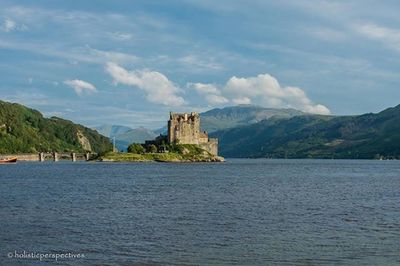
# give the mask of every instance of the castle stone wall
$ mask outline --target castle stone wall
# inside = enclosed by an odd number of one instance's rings
[[[200,117],[198,113],[193,112],[189,114],[187,113],[180,114],[178,113],[170,113],[170,119],[168,122],[168,143],[190,144],[194,144],[199,145],[204,149],[214,155],[218,155],[218,139],[209,139],[207,132],[200,132]]]
[[[206,143],[202,143],[201,142],[200,147],[207,151],[213,155],[218,155],[218,139],[214,138],[212,138]]]
[[[185,113],[186,114],[171,114],[170,119],[168,122],[168,139],[169,143],[192,144],[199,144],[200,122],[200,118],[198,113],[193,113],[189,114]]]

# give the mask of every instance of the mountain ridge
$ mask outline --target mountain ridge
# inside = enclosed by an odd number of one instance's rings
[[[210,133],[219,130],[228,128],[232,128],[244,125],[248,125],[256,123],[266,119],[281,119],[296,116],[302,115],[306,115],[306,113],[295,109],[286,108],[268,108],[255,105],[238,105],[236,106],[230,106],[222,108],[215,108],[200,114],[201,118],[201,125],[202,129]]]
[[[201,121],[201,129],[211,133],[218,130],[223,129],[252,124],[265,119],[279,119],[296,116],[297,115],[305,115],[306,113],[293,109],[267,108],[255,105],[238,105],[236,106],[230,106],[222,108],[215,108],[202,113],[200,113]],[[146,140],[150,140],[161,134],[167,135],[167,126],[155,130],[151,130],[143,127],[135,128],[131,128],[126,126],[116,125],[100,125],[102,126],[93,127],[101,134],[107,137],[111,138],[115,137],[115,140],[118,150],[126,150],[128,146],[134,142],[138,143],[142,143]]]
[[[220,141],[220,153],[226,157],[254,157],[291,158],[357,158],[361,159],[384,158],[400,158],[400,105],[383,110],[377,114],[371,113],[355,116],[332,116],[310,115],[298,116],[287,119],[262,121],[251,125],[213,132],[212,137],[218,137]]]
[[[103,153],[112,150],[112,146],[108,139],[93,130],[82,125],[76,124],[71,121],[56,117],[46,118],[38,111],[17,103],[12,103],[0,101],[0,154],[11,153],[30,153],[56,151],[68,152],[72,151],[81,152],[91,151],[89,152]]]
[[[94,128],[101,134],[109,138],[115,138],[115,144],[117,149],[121,151],[121,150],[125,151],[130,144],[135,143],[143,143],[147,140],[153,140],[157,135],[153,131],[143,127],[131,128],[126,126],[116,125],[102,125]]]

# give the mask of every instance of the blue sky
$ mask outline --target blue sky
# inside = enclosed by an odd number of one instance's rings
[[[400,2],[357,0],[350,1],[294,0],[269,1],[265,0],[241,1],[226,0],[148,1],[41,1],[14,1],[0,0],[0,99],[24,104],[42,111],[47,116],[57,115],[90,126],[105,124],[119,124],[134,127],[143,126],[155,129],[164,125],[170,111],[202,111],[217,107],[251,103],[267,107],[294,108],[313,113],[330,114],[357,114],[379,111],[387,107],[400,104]]]

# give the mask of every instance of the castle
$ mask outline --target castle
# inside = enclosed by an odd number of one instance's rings
[[[168,122],[168,134],[167,139],[169,144],[175,143],[184,144],[195,144],[214,155],[218,155],[218,139],[214,138],[209,138],[207,132],[200,130],[200,116],[197,112],[187,113],[174,113],[170,112],[170,118]]]

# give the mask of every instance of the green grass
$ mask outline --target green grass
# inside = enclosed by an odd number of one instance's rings
[[[220,157],[214,156],[208,153],[201,149],[202,153],[198,153],[199,150],[193,149],[193,153],[182,154],[177,152],[163,153],[147,153],[143,154],[127,153],[117,153],[111,152],[104,155],[99,158],[102,161],[125,162],[149,162],[153,161],[162,162],[200,162],[221,161]]]
[[[140,162],[161,161],[180,161],[184,159],[181,155],[174,153],[149,153],[143,154],[125,153],[121,153],[117,152],[119,153],[108,153],[101,157],[100,159],[104,161],[126,162]]]

